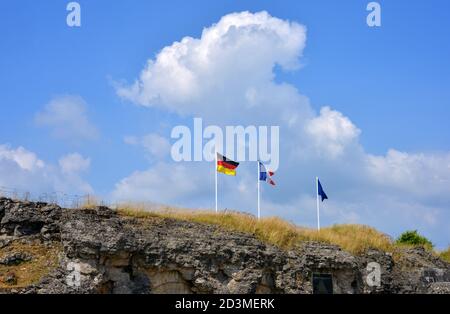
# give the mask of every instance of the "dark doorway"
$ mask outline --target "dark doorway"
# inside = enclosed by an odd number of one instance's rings
[[[313,293],[314,294],[333,294],[333,286],[332,275],[330,274],[317,274],[317,273],[312,275]]]

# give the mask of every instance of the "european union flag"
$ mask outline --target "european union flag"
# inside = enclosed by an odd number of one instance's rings
[[[322,187],[321,183],[320,182],[318,178],[318,195],[321,196],[322,203],[325,199],[329,199],[328,198]]]

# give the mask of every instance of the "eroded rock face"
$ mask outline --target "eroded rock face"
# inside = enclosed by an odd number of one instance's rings
[[[7,235],[22,236],[40,234],[47,239],[57,238],[59,233],[59,224],[62,210],[59,206],[43,203],[21,202],[15,202],[9,199],[4,198],[0,198],[0,232]]]
[[[406,250],[397,264],[390,254],[371,249],[361,256],[354,256],[336,246],[319,243],[309,242],[287,252],[263,243],[251,235],[223,230],[218,227],[156,217],[141,219],[119,216],[113,210],[103,207],[90,210],[71,210],[40,203],[22,203],[0,198],[0,244],[6,246],[14,239],[28,237],[38,237],[42,242],[61,241],[62,247],[59,258],[59,265],[34,285],[22,288],[19,292],[44,293],[313,293],[313,278],[319,274],[331,275],[333,293],[449,293],[450,265],[420,248]],[[378,282],[373,278],[377,264],[381,275]]]
[[[0,258],[0,264],[8,266],[13,265],[18,265],[24,262],[26,262],[32,260],[32,256],[31,256],[28,254],[20,252],[15,252],[17,253],[10,254],[4,257]]]

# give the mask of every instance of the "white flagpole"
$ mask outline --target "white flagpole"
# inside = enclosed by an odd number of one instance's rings
[[[257,206],[258,214],[257,212],[258,220],[260,219],[260,176],[260,164],[258,160],[257,165],[258,170],[257,173],[257,188],[258,194],[257,192],[258,199]]]
[[[317,227],[319,232],[320,230],[320,219],[319,202],[319,189],[318,184],[319,180],[317,176],[316,178],[316,193],[317,209]]]
[[[217,155],[217,151],[215,151],[215,162],[214,166],[215,178],[215,208],[216,214],[218,211],[218,186],[217,166],[217,161],[218,163]]]

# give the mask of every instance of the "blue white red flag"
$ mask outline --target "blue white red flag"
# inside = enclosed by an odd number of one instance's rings
[[[267,171],[266,167],[260,162],[259,163],[260,174],[259,179],[261,181],[265,181],[270,184],[274,186],[275,186],[275,183],[272,177],[274,174],[275,173],[271,171]]]

